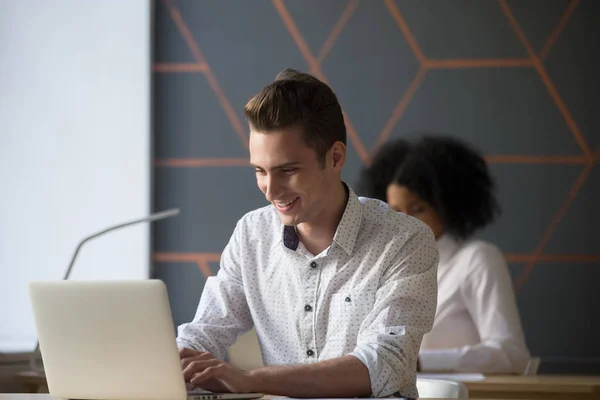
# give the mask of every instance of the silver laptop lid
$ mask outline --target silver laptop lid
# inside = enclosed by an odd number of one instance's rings
[[[186,390],[175,340],[175,334],[165,285],[160,280],[132,281],[77,281],[33,282],[28,286],[50,393],[53,397],[76,399],[164,399],[182,400],[186,398]]]

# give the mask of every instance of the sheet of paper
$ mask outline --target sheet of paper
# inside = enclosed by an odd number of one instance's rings
[[[418,373],[416,378],[429,379],[440,379],[456,381],[465,382],[472,382],[481,381],[485,379],[485,375],[478,373]]]

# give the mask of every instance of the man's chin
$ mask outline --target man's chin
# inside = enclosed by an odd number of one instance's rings
[[[296,217],[294,216],[287,215],[280,212],[278,212],[279,218],[283,225],[290,226],[297,226],[299,223]]]

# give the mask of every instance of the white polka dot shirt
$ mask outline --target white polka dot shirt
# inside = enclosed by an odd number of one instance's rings
[[[395,395],[417,397],[415,382],[417,356],[423,335],[431,329],[436,309],[438,252],[432,231],[418,220],[396,212],[378,200],[360,198],[350,189],[347,205],[331,246],[315,257],[299,242],[293,227],[284,227],[272,205],[248,213],[239,221],[231,238],[223,253],[218,274],[208,278],[193,322],[179,326],[178,345],[212,353],[217,358],[224,359],[228,349],[242,333],[255,327],[265,365],[311,363],[351,354],[365,364],[369,371],[373,396],[380,397]]]

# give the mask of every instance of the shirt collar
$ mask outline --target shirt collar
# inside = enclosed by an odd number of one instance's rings
[[[354,191],[345,183],[343,183],[348,193],[348,198],[343,216],[338,225],[334,236],[333,241],[339,245],[349,256],[354,248],[362,220],[362,213],[363,215],[362,205]],[[288,248],[295,251],[299,244],[299,238],[295,228],[291,226],[282,226],[282,243]]]
[[[458,240],[453,236],[447,233],[440,236],[436,242],[438,248],[439,254],[439,265],[444,264],[449,261],[459,248],[460,244]]]
[[[285,246],[289,249],[296,251],[299,244],[299,237],[294,226],[290,226],[284,225],[282,233],[282,240]]]
[[[362,204],[353,190],[348,185],[344,183],[345,186],[348,191],[348,199],[344,213],[337,228],[333,239],[348,255],[352,254],[358,235],[361,226],[363,214],[363,208]]]

